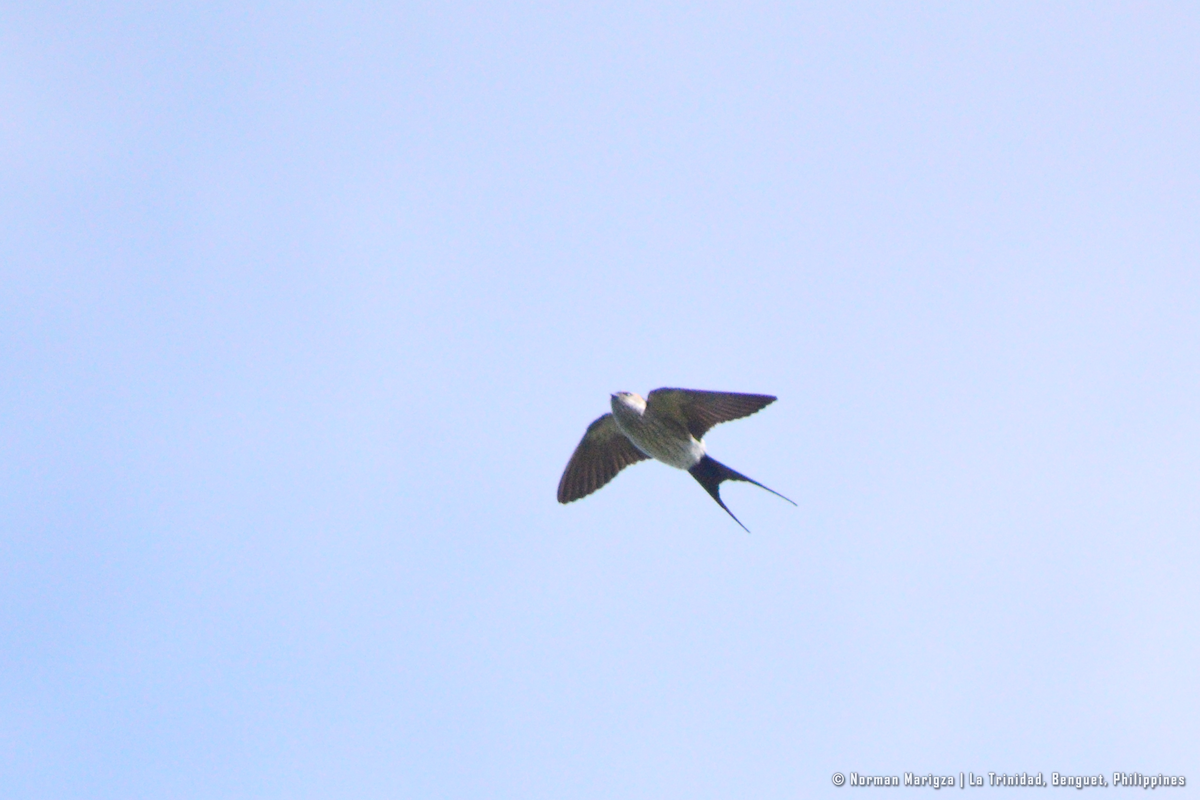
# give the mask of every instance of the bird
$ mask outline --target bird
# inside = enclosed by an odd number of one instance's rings
[[[749,529],[733,514],[720,497],[719,488],[722,481],[733,480],[751,483],[795,505],[791,499],[717,461],[707,454],[703,437],[715,425],[754,414],[776,400],[776,396],[673,388],[661,388],[651,391],[645,399],[633,392],[622,391],[611,394],[611,411],[590,424],[566,466],[558,486],[558,503],[567,504],[593,493],[611,481],[623,468],[647,459],[655,459],[671,466],[688,471],[737,524],[749,533]]]

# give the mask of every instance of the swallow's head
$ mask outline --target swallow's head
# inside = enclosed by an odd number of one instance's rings
[[[617,409],[620,405],[622,411],[631,412],[640,415],[644,413],[646,406],[646,401],[636,393],[623,391],[611,394],[614,413],[618,413]]]

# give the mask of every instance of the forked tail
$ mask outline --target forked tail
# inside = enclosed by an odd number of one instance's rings
[[[772,489],[732,469],[705,454],[699,462],[688,470],[701,485],[714,499],[744,530],[749,531],[728,508],[722,500],[719,494],[719,486],[723,481],[732,480],[747,482],[757,486],[795,505],[798,505],[793,501]]]

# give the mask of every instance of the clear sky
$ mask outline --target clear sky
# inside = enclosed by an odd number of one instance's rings
[[[0,8],[0,780],[5,798],[842,798],[832,773],[1167,773],[1200,785],[1200,19],[1195,4],[452,4],[43,3]],[[648,461],[577,504],[556,504],[557,480],[580,436],[619,389],[645,393],[661,385],[776,394],[777,404],[709,434],[709,453],[799,502],[798,509],[745,483],[722,491],[748,536],[683,472]]]

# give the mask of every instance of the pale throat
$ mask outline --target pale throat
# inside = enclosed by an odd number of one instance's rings
[[[706,449],[703,441],[696,440],[681,422],[673,419],[662,419],[652,414],[644,414],[644,408],[632,407],[614,396],[612,403],[613,415],[618,427],[641,452],[668,465],[687,470],[696,465],[705,455]]]

